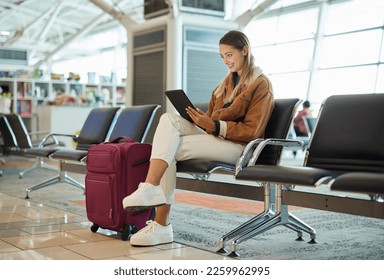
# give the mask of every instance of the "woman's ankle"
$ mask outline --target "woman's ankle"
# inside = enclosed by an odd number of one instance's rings
[[[169,216],[171,205],[167,204],[161,206],[156,209],[156,215],[154,219],[154,221],[163,226],[165,226],[169,225],[170,221],[169,220]]]

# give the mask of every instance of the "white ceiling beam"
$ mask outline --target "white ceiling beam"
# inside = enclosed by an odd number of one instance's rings
[[[29,50],[31,54],[33,51],[40,52],[46,52],[53,48],[54,46],[54,44],[45,42],[40,42],[36,43],[35,40],[33,40],[29,38],[24,38],[23,36],[23,38],[16,42],[13,46],[13,47],[21,49]]]
[[[0,13],[0,27],[3,22],[6,22],[10,20],[9,18],[13,17],[14,16],[13,12],[19,10],[23,13],[26,14],[31,14],[32,17],[32,15],[31,11],[27,8],[24,8],[24,6],[26,6],[38,0],[31,0],[25,1],[17,5],[9,2],[8,0],[5,1],[1,0],[0,2],[0,6],[4,7],[6,12],[4,13]]]
[[[39,41],[44,39],[47,33],[52,26],[54,22],[57,18],[58,14],[60,11],[63,5],[63,3],[61,0],[57,2],[53,9],[53,11],[49,11],[52,13],[48,21],[43,28],[36,38],[36,41]]]
[[[52,7],[44,11],[32,20],[25,28],[16,30],[15,31],[14,35],[6,40],[0,45],[7,45],[9,46],[13,44],[22,37],[22,35],[26,33],[27,31],[31,29],[35,26],[49,14],[52,9]]]
[[[37,0],[32,0],[24,2],[20,5],[16,5],[11,3],[0,0],[0,5],[8,9],[9,9],[6,15],[0,17],[0,27],[2,22],[5,22],[11,20],[10,18],[33,19],[35,18],[38,11],[30,7],[26,7],[26,4],[31,4],[29,3],[33,2]],[[63,19],[58,18],[56,23],[62,27],[64,27],[73,31],[77,30],[83,26],[75,21],[67,21]],[[64,4],[72,7],[72,3],[64,1],[63,5]],[[89,11],[84,10],[84,13],[87,13],[87,16],[92,16]],[[49,11],[53,7],[50,7]]]
[[[10,46],[19,40],[22,36],[24,32],[24,30],[22,29],[20,30],[16,30],[13,35],[13,36],[10,37],[3,42],[0,43],[0,46]]]
[[[242,26],[245,27],[249,22],[255,18],[260,16],[266,12],[270,7],[278,1],[279,0],[265,0],[254,8],[248,10],[234,20],[234,21],[238,23]]]
[[[128,30],[132,28],[132,26],[136,25],[137,23],[128,16],[125,14],[117,10],[112,6],[107,3],[103,0],[90,0],[88,1],[92,3],[108,14],[112,16],[113,18],[117,20]],[[119,1],[115,4],[117,4],[122,1]]]
[[[45,39],[46,35],[54,22],[56,20],[58,13],[59,13],[63,3],[62,0],[59,0],[54,7],[51,15],[48,21],[44,26],[40,33],[39,33],[35,39],[36,43],[37,44]],[[34,57],[36,52],[36,50],[34,50],[30,53],[30,57]]]
[[[82,29],[68,37],[62,44],[58,46],[53,50],[47,53],[45,57],[44,58],[40,60],[34,65],[35,69],[39,67],[55,54],[61,50],[66,47],[75,40],[79,38],[87,33],[93,28],[106,18],[107,14],[103,13],[102,13],[97,16],[93,18],[86,24],[84,26]]]

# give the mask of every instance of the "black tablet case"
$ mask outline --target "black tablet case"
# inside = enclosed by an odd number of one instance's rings
[[[187,114],[186,110],[187,106],[195,109],[195,107],[186,94],[182,89],[177,89],[175,90],[167,90],[166,89],[165,94],[181,116],[188,120],[188,121],[193,122],[189,115]]]

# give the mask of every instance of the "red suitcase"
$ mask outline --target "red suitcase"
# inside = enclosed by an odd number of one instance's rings
[[[119,137],[109,142],[92,145],[88,152],[86,162],[85,193],[86,208],[87,218],[92,222],[91,231],[95,232],[100,228],[121,232],[121,240],[127,240],[131,234],[144,227],[147,220],[151,219],[154,210],[146,210],[140,213],[128,212],[124,210],[122,203],[123,198],[132,193],[137,189],[139,183],[144,181],[148,171],[151,148],[151,144],[134,142],[129,137]]]

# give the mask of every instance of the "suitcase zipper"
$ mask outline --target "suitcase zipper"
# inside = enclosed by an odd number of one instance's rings
[[[149,161],[149,158],[145,159],[143,159],[133,163],[132,164],[133,167],[136,167]]]

